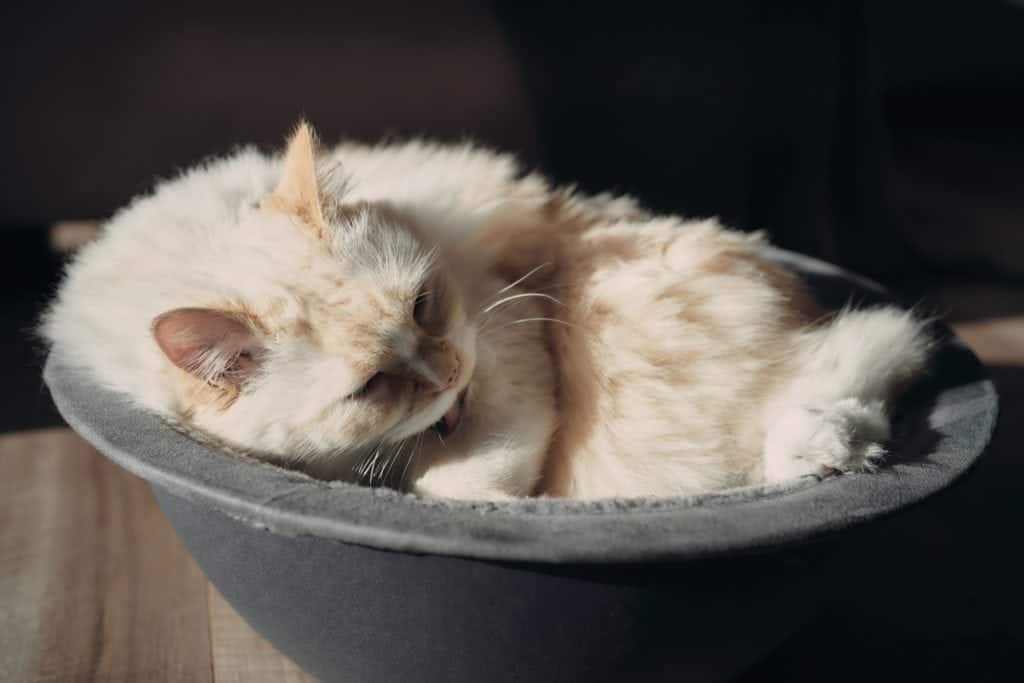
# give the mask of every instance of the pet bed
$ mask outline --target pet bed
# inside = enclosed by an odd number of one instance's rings
[[[985,449],[998,413],[996,391],[975,356],[947,328],[936,326],[944,338],[929,376],[897,408],[893,454],[880,471],[678,498],[584,502],[534,499],[499,503],[428,501],[391,491],[320,481],[269,465],[244,461],[201,445],[63,364],[59,347],[49,357],[44,374],[56,404],[71,426],[114,462],[149,482],[161,507],[202,569],[238,612],[278,648],[323,681],[601,681],[720,680],[743,669],[800,625],[835,583],[835,554],[867,523],[928,498],[964,473]],[[819,261],[772,249],[766,254],[802,274],[825,304],[835,306],[851,299],[868,304],[886,300],[878,286]]]

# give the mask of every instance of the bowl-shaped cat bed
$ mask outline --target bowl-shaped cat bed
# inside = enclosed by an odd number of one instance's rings
[[[73,428],[116,463],[149,481],[164,511],[203,570],[234,607],[280,650],[323,681],[641,681],[721,679],[742,669],[796,628],[832,586],[828,555],[850,537],[849,529],[917,502],[951,483],[978,458],[990,438],[997,412],[996,392],[974,355],[943,327],[945,338],[930,376],[898,406],[892,455],[881,471],[671,499],[582,502],[539,500],[492,503],[428,501],[390,491],[319,481],[268,465],[243,461],[202,446],[60,363],[60,348],[52,352],[44,375],[59,409]],[[883,296],[875,285],[817,261],[773,250],[769,254],[805,275],[825,304],[838,305],[850,298],[870,304]]]

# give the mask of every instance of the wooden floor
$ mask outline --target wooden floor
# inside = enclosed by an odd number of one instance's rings
[[[7,434],[0,438],[0,681],[235,681],[248,683],[313,680],[254,633],[205,579],[162,516],[146,484],[110,464],[70,430],[57,428]],[[994,366],[1002,384],[1004,425],[995,447],[1017,462],[1024,419],[1024,291],[987,287],[961,288],[938,293],[935,301],[954,318],[961,335]]]
[[[0,436],[0,681],[207,681],[248,683],[313,681],[251,630],[206,580],[158,509],[146,483],[112,465],[69,429],[55,428]]]

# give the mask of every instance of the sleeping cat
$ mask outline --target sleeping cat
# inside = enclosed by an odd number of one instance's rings
[[[890,429],[886,406],[925,367],[931,343],[923,322],[898,309],[846,310],[826,317],[796,277],[760,256],[761,237],[729,231],[714,222],[649,215],[628,198],[592,197],[552,187],[538,174],[521,174],[511,158],[468,145],[448,146],[417,142],[320,150],[309,126],[302,123],[279,158],[247,149],[192,170],[132,203],[108,223],[101,238],[78,253],[41,329],[63,359],[177,425],[224,447],[321,477],[397,487],[425,496],[482,499],[543,495],[583,498],[678,495],[803,476],[873,469],[883,456]]]

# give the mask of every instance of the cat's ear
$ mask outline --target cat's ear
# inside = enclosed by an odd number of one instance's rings
[[[318,180],[316,156],[316,136],[309,124],[302,120],[290,138],[285,152],[281,175],[276,187],[264,201],[262,205],[265,209],[282,212],[297,217],[319,237],[326,235],[326,224],[323,213]]]
[[[237,390],[257,369],[261,345],[251,327],[237,317],[225,312],[203,308],[179,308],[162,313],[154,319],[151,328],[156,342],[167,358],[175,365],[203,382],[227,389]]]

